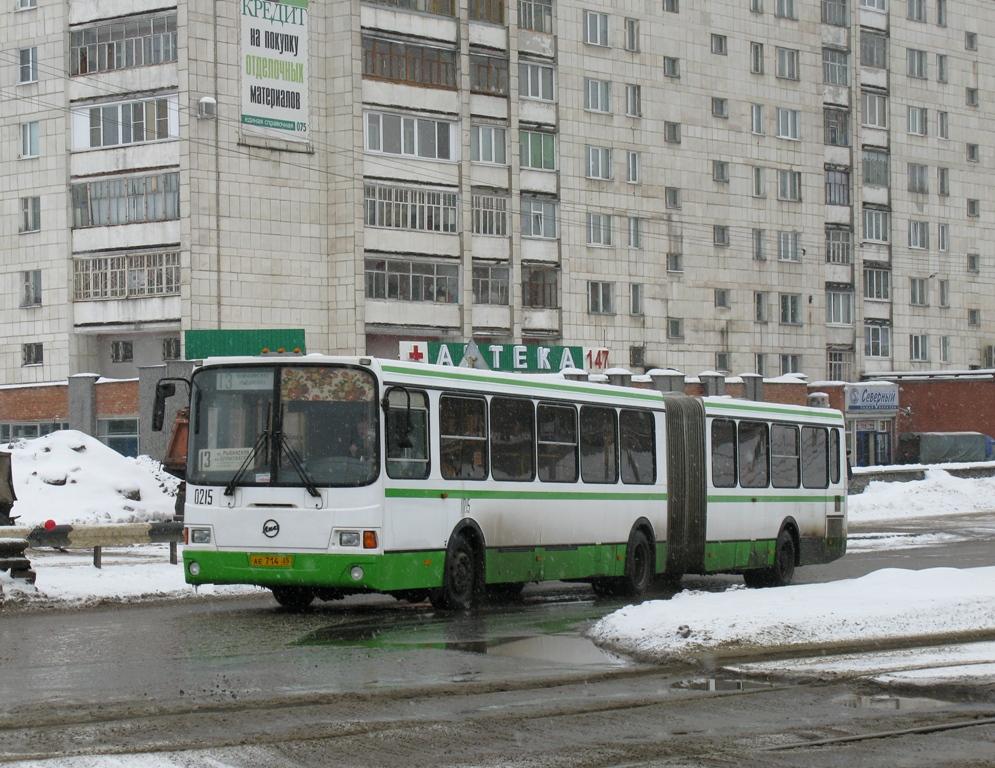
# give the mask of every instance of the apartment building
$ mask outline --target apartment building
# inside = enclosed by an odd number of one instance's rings
[[[988,127],[995,116],[995,6],[982,0],[619,0],[354,0],[331,3],[285,0],[198,3],[143,0],[7,0],[0,22],[0,382],[18,384],[56,380],[80,372],[133,377],[138,366],[184,357],[183,331],[223,328],[305,328],[309,350],[396,356],[404,339],[607,346],[612,365],[773,374],[803,372],[813,379],[855,379],[865,372],[995,366],[995,200],[990,181],[995,145]]]

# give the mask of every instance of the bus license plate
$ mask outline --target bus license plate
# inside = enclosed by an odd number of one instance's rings
[[[293,566],[293,556],[289,555],[250,555],[249,562],[252,567],[288,568]]]

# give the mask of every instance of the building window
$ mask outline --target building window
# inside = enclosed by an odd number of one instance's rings
[[[768,322],[768,296],[767,292],[759,291],[754,291],[754,322],[763,324]]]
[[[851,381],[854,359],[853,348],[827,348],[827,376],[830,381]]]
[[[675,187],[665,187],[665,207],[669,209],[681,209],[680,189]]]
[[[590,78],[585,78],[585,97],[584,108],[589,111],[607,113],[611,113],[611,83],[608,81]]]
[[[99,440],[110,448],[125,456],[134,457],[138,455],[139,449],[139,427],[137,418],[129,419],[99,419],[97,426],[97,436]]]
[[[795,49],[776,47],[776,63],[775,74],[777,78],[792,80],[799,80],[799,51]]]
[[[751,13],[758,14],[763,14],[763,0],[750,0],[750,9]]]
[[[431,302],[453,304],[459,303],[459,269],[457,264],[440,262],[402,259],[384,259],[367,256],[365,260],[365,294],[367,299],[383,299],[416,302]]]
[[[907,132],[911,135],[916,135],[923,136],[927,135],[928,115],[928,110],[924,107],[917,107],[909,106],[907,113],[908,118],[907,123]]]
[[[684,339],[684,327],[682,318],[668,317],[667,320],[667,335],[668,339]]]
[[[178,295],[180,291],[180,256],[178,252],[137,252],[137,253],[106,255],[74,259],[74,280],[73,299],[79,301],[133,298],[156,296]]]
[[[22,345],[22,366],[27,366],[40,365],[44,363],[43,343],[27,343]]]
[[[38,81],[38,62],[37,47],[19,49],[19,75],[18,84],[26,84]]]
[[[977,51],[977,33],[969,31],[965,32],[965,49],[971,51]]]
[[[21,284],[22,288],[21,295],[20,307],[27,307],[40,306],[42,303],[42,274],[41,270],[21,271]]]
[[[795,0],[776,0],[775,9],[775,16],[780,18],[797,19],[795,7]]]
[[[887,0],[860,0],[860,7],[881,11],[885,11],[887,8]]]
[[[711,112],[714,117],[724,118],[728,118],[728,99],[717,97],[711,97]]]
[[[638,52],[640,49],[639,20],[632,18],[626,18],[624,23],[625,25],[625,50],[631,52]]]
[[[793,353],[779,354],[780,368],[780,375],[786,375],[800,372],[800,355]]]
[[[915,193],[928,193],[928,166],[916,163],[907,163],[908,185],[908,191]]]
[[[842,325],[849,326],[853,325],[854,313],[854,298],[852,289],[826,289],[826,322],[830,325]]]
[[[936,0],[936,5],[937,25],[944,28],[947,24],[947,0]]]
[[[938,111],[937,115],[938,123],[938,135],[940,138],[947,139],[949,138],[949,116],[947,111]]]
[[[519,94],[521,98],[548,101],[554,101],[554,67],[525,61],[519,63]]]
[[[967,87],[965,90],[966,106],[975,107],[979,106],[979,102],[978,89],[973,87]]]
[[[968,326],[974,328],[980,327],[980,310],[973,308],[967,310],[968,314]]]
[[[887,97],[883,94],[867,91],[862,91],[861,95],[862,117],[862,125],[869,127],[882,128],[887,128]]]
[[[980,200],[968,198],[967,201],[967,216],[970,218],[976,218],[980,217]]]
[[[847,85],[849,81],[848,74],[848,52],[831,48],[823,48],[823,66],[824,82],[832,85],[843,86]]]
[[[437,160],[457,160],[456,143],[453,139],[455,126],[450,122],[425,118],[404,116],[397,114],[374,112],[366,112],[366,152],[398,155],[415,158]]]
[[[914,362],[927,362],[929,359],[929,339],[928,334],[911,334],[909,352],[910,360]]]
[[[910,280],[910,305],[915,306],[928,306],[928,280],[925,278],[918,278],[912,277]]]
[[[826,145],[847,147],[850,145],[849,134],[849,121],[850,115],[848,111],[834,108],[824,109],[824,141]]]
[[[405,187],[367,182],[364,186],[365,224],[371,227],[399,229],[430,232],[453,233],[457,232],[457,212],[458,194],[453,192],[412,187]]]
[[[17,0],[15,6],[15,10],[25,10],[32,9],[37,7],[37,0]]]
[[[159,97],[128,102],[79,107],[72,110],[73,133],[73,148],[78,150],[143,143],[178,138],[177,96],[173,95],[168,97]]]
[[[640,179],[640,153],[630,150],[626,152],[626,181],[629,183],[639,183]]]
[[[728,161],[712,160],[712,172],[714,181],[722,183],[729,183],[729,165]]]
[[[801,202],[801,173],[796,171],[784,170],[778,170],[778,199],[786,201]]]
[[[25,159],[39,157],[40,151],[39,128],[41,124],[37,121],[31,121],[20,125],[21,144],[20,153],[20,158]]]
[[[638,117],[642,116],[641,107],[641,86],[632,84],[626,84],[626,112],[627,116]]]
[[[943,197],[950,196],[949,168],[938,167],[937,170],[938,194]]]
[[[980,152],[979,145],[974,143],[967,143],[966,148],[966,158],[968,162],[977,163],[980,161]]]
[[[181,360],[181,340],[179,336],[170,336],[162,339],[162,360],[166,361]]]
[[[712,33],[711,36],[711,53],[718,55],[727,55],[727,39],[725,35],[717,34]]]
[[[830,167],[825,170],[825,201],[827,205],[833,205],[850,206],[850,173],[849,168],[839,167]]]
[[[509,91],[509,63],[507,58],[477,54],[470,54],[470,88],[472,93],[477,93],[500,96],[506,96]],[[455,87],[455,67],[454,70],[454,83],[452,87]]]
[[[887,37],[882,34],[871,32],[865,29],[860,30],[860,45],[861,65],[868,68],[883,69],[887,68]]]
[[[760,104],[751,104],[751,132],[755,135],[765,135],[765,124],[764,105]]]
[[[890,242],[890,212],[884,209],[879,208],[865,207],[863,211],[863,234],[864,240],[885,243]]]
[[[609,41],[608,14],[590,11],[583,11],[585,33],[584,36],[584,42],[591,45],[608,47]]]
[[[500,25],[504,25],[504,0],[469,0],[469,18],[472,20],[486,22]]]
[[[752,195],[755,197],[765,197],[766,195],[765,169],[762,167],[754,167],[752,170]]]
[[[177,11],[169,11],[145,16],[131,17],[124,21],[104,22],[90,26],[73,28],[70,32],[70,76],[83,75],[173,62],[177,61]]]
[[[941,252],[947,252],[949,249],[949,225],[946,223],[939,223],[937,228],[938,230],[938,250]]]
[[[714,307],[719,308],[726,309],[730,308],[730,293],[729,289],[721,288],[716,288],[714,291]]]
[[[522,266],[523,306],[531,308],[554,309],[559,307],[558,296],[559,271],[548,267],[536,267]]]
[[[677,122],[664,121],[664,139],[666,143],[681,144],[681,124]]]
[[[728,373],[730,369],[730,357],[728,352],[715,352],[715,371],[723,373]]]
[[[73,229],[172,220],[179,219],[179,172],[84,182],[72,185],[71,190],[73,210]]]
[[[637,217],[628,217],[628,247],[636,249],[642,248],[641,218]]]
[[[910,220],[909,225],[909,247],[913,249],[928,249],[929,245],[929,221]]]
[[[471,125],[471,161],[476,162],[502,165],[506,165],[506,128],[490,125]]]
[[[613,301],[614,283],[608,282],[590,281],[588,284],[588,296],[589,300],[588,311],[592,314],[614,314]]]
[[[587,159],[586,176],[589,178],[606,180],[612,178],[612,153],[610,148],[592,146],[588,145],[586,148]]]
[[[555,200],[540,198],[533,198],[522,196],[521,201],[521,223],[522,237],[533,238],[555,239],[557,235],[556,220],[556,214],[557,204]]]
[[[763,43],[757,42],[750,42],[750,71],[754,74],[763,74],[764,70],[764,47]]]
[[[864,149],[862,157],[862,166],[863,184],[866,186],[885,187],[889,186],[889,157],[887,151],[881,150]]]
[[[927,79],[927,52],[923,50],[909,48],[907,51],[907,73],[909,77],[920,79]]]
[[[682,253],[668,252],[666,261],[667,265],[667,271],[671,273],[678,273],[683,272],[683,260]]]
[[[519,0],[518,9],[518,22],[519,28],[542,33],[551,33],[553,28],[552,21],[552,0]]]
[[[713,245],[724,247],[729,246],[730,242],[730,238],[729,227],[726,225],[713,225]]]
[[[795,140],[800,140],[800,115],[799,110],[777,107],[777,137]]]
[[[545,170],[551,171],[556,169],[555,134],[543,131],[529,130],[520,130],[519,137],[520,159],[520,167],[524,169]]]
[[[942,308],[948,308],[950,305],[950,300],[949,279],[941,279],[938,281],[939,287],[939,306]]]
[[[926,22],[926,0],[907,0],[907,18],[913,21],[922,22]]]
[[[967,266],[966,268],[969,273],[976,274],[980,273],[980,255],[976,253],[967,253]]]
[[[850,265],[852,258],[852,234],[849,229],[837,227],[827,227],[825,231],[826,237],[826,259],[827,263],[843,265]]]
[[[591,246],[597,246],[608,247],[612,245],[612,216],[608,214],[594,213],[587,213],[587,244]]]
[[[884,301],[890,301],[890,288],[891,274],[889,270],[877,268],[865,267],[863,272],[864,282],[864,298],[869,300]]]
[[[129,340],[113,340],[111,343],[111,363],[125,363],[132,362],[134,358],[133,351],[133,342]]]
[[[666,12],[675,13],[679,13],[679,0],[663,0],[663,10]]]
[[[801,257],[801,233],[796,231],[778,231],[778,261],[799,262]]]
[[[630,314],[636,316],[640,316],[644,314],[643,303],[643,285],[638,283],[632,283],[630,286]]]
[[[754,371],[757,375],[766,376],[766,355],[763,353],[754,353]]]
[[[754,261],[765,261],[766,257],[765,246],[766,234],[764,229],[754,228],[752,231],[752,253]]]
[[[21,217],[19,227],[19,233],[27,233],[40,231],[41,227],[41,198],[37,196],[20,198],[20,205]]]
[[[665,56],[663,60],[663,68],[664,76],[671,78],[680,78],[680,61],[678,58]]]
[[[937,82],[942,83],[948,83],[948,59],[946,54],[936,54],[937,76]]]
[[[869,324],[864,326],[865,357],[886,358],[890,356],[891,328],[885,325]]]
[[[498,305],[507,305],[509,301],[509,270],[508,266],[492,265],[473,265],[472,280],[473,302],[477,304]]]
[[[849,21],[848,10],[848,4],[842,0],[822,0],[822,6],[821,19],[823,23],[835,26],[843,27],[848,26]]]
[[[471,197],[472,234],[507,237],[508,233],[508,196],[499,194],[490,194],[474,192]]]
[[[940,362],[946,363],[950,363],[950,346],[951,336],[940,336]]]

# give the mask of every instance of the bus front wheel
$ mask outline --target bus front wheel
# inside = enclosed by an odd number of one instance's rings
[[[270,588],[274,597],[280,606],[292,610],[302,610],[310,606],[316,595],[313,589],[306,587],[291,587],[282,586]]]
[[[446,557],[442,587],[430,591],[429,598],[433,606],[438,609],[461,610],[468,610],[474,607],[478,590],[476,562],[473,549],[465,537],[459,536],[453,543]]]

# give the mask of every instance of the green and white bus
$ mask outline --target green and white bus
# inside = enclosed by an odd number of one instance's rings
[[[208,359],[192,373],[186,479],[184,569],[190,584],[252,584],[270,588],[279,604],[295,607],[360,592],[382,592],[447,608],[468,609],[487,592],[513,594],[529,581],[586,580],[600,593],[641,594],[658,576],[676,582],[683,574],[742,573],[749,586],[788,584],[796,566],[833,560],[844,555],[846,542],[846,479],[842,414],[832,409],[662,394],[655,390],[570,380],[559,374],[524,375],[359,357],[310,356]],[[157,411],[172,387],[161,382]]]

